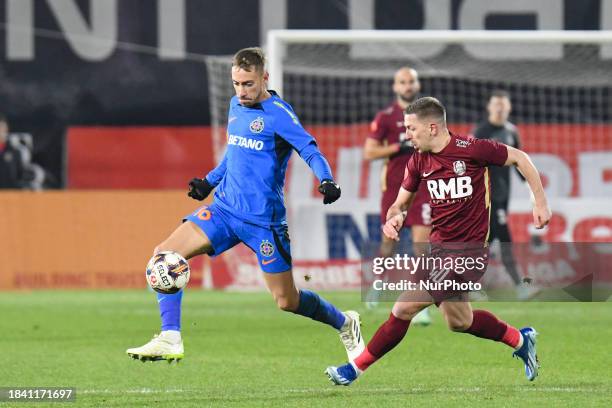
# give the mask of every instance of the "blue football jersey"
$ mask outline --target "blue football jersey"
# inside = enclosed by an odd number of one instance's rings
[[[217,187],[214,196],[215,203],[243,220],[262,225],[273,225],[285,222],[286,216],[283,191],[287,166],[292,150],[295,149],[311,166],[319,180],[332,179],[331,169],[316,147],[315,139],[303,128],[291,106],[271,91],[271,97],[252,107],[242,106],[235,95],[230,101],[227,131],[227,148],[223,159],[219,165],[206,176],[208,182]],[[313,165],[307,157],[319,156],[325,165]],[[313,148],[316,153],[312,154]]]

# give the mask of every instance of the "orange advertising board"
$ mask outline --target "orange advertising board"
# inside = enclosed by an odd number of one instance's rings
[[[185,191],[142,191],[84,191],[30,192],[8,191],[0,193],[0,245],[3,255],[0,289],[43,288],[145,288],[144,270],[155,246],[165,239],[181,221],[181,217],[195,210],[200,204],[187,197]],[[201,284],[201,257],[192,264],[192,285]]]

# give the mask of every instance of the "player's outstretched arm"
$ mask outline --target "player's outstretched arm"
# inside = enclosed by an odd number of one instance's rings
[[[547,201],[539,174],[534,164],[526,153],[510,146],[507,146],[508,152],[508,157],[505,164],[507,166],[514,165],[526,180],[530,188],[532,195],[534,224],[536,228],[541,229],[549,223],[551,218],[551,212]]]
[[[401,187],[395,202],[393,204],[389,209],[387,213],[386,222],[383,228],[383,233],[390,239],[397,241],[399,241],[399,232],[401,229],[407,216],[407,212],[415,197],[415,193],[407,190]]]
[[[193,178],[188,185],[189,187],[188,196],[196,200],[201,201],[205,199],[219,183],[226,173],[226,157],[225,155],[217,167],[210,171],[206,177],[202,178]]]

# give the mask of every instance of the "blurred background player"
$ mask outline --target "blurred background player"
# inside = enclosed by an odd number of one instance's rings
[[[25,162],[31,155],[24,154],[25,147],[17,137],[12,137],[7,117],[2,113],[0,113],[0,188],[5,189],[21,189],[27,187],[24,180],[25,170]]]
[[[0,188],[7,189],[21,188],[20,181],[22,169],[18,154],[13,149],[8,142],[9,130],[8,120],[4,114],[0,112]]]
[[[216,187],[213,204],[202,207],[186,217],[184,221],[154,252],[175,251],[188,259],[200,254],[216,256],[242,242],[257,255],[259,265],[264,274],[264,281],[280,309],[311,318],[332,327],[338,331],[351,360],[365,348],[360,332],[359,314],[351,311],[344,313],[312,291],[297,289],[293,280],[291,253],[283,194],[286,168],[292,151],[296,150],[320,181],[319,191],[324,197],[323,204],[331,204],[341,196],[341,190],[333,180],[328,162],[318,149],[315,139],[303,128],[292,108],[273,91],[267,89],[268,74],[265,68],[265,57],[261,48],[246,48],[237,52],[233,59],[231,74],[235,95],[230,102],[227,131],[228,139],[226,152],[221,162],[203,179],[196,178],[191,181],[188,195],[202,202]],[[181,304],[183,291],[173,294],[157,294],[162,324],[161,333],[144,346],[126,350],[129,356],[143,360],[178,360],[183,358],[184,349],[180,331]]]
[[[370,126],[370,133],[364,144],[364,158],[371,161],[381,159],[385,160],[381,182],[382,197],[381,202],[381,225],[385,224],[387,211],[396,198],[403,180],[406,165],[414,152],[413,144],[406,136],[404,121],[404,109],[417,98],[420,91],[420,84],[417,71],[409,67],[401,67],[394,75],[392,88],[396,97],[393,103],[377,113]],[[431,215],[426,188],[423,184],[417,193],[415,200],[409,212],[404,226],[411,229],[414,257],[426,252],[431,227]],[[379,256],[388,257],[393,255],[397,247],[395,241],[389,239],[383,234],[380,248]],[[373,309],[378,303],[380,292],[371,289],[366,296],[366,306]],[[431,319],[426,308],[413,319],[414,324],[427,325],[431,323]]]
[[[475,266],[480,258],[483,266],[475,270],[436,269],[424,270],[420,279],[427,282],[446,283],[478,282],[486,268],[490,197],[487,165],[516,166],[525,177],[533,194],[533,220],[536,228],[542,228],[549,223],[551,214],[538,171],[526,153],[496,141],[476,139],[453,134],[447,129],[445,108],[436,98],[426,97],[417,100],[405,110],[406,133],[418,151],[407,164],[407,176],[403,182],[396,200],[389,210],[383,231],[390,239],[399,240],[399,233],[404,224],[406,213],[414,199],[420,182],[426,182],[431,196],[430,203],[434,210],[431,235],[432,255],[443,259],[471,257]],[[472,310],[467,295],[469,291],[446,287],[406,291],[398,298],[387,321],[381,325],[360,356],[340,367],[328,367],[326,373],[335,385],[349,385],[364,371],[396,346],[404,337],[414,316],[422,309],[434,303],[440,308],[450,330],[504,343],[515,350],[513,355],[523,360],[527,379],[533,381],[539,372],[536,351],[536,332],[531,326],[519,330],[499,319],[487,310]]]
[[[0,113],[0,189],[24,189],[39,190],[43,189],[45,182],[48,178],[48,173],[38,164],[32,162],[33,152],[33,138],[31,134],[27,133],[11,133],[7,117],[2,113]]]
[[[507,222],[511,188],[509,167],[489,166],[489,172],[491,183],[491,208],[489,242],[496,240],[500,242],[501,259],[505,269],[515,285],[518,299],[527,300],[538,293],[538,289],[522,280],[515,261],[511,246],[512,238]],[[487,106],[488,117],[474,129],[473,134],[476,138],[494,140],[516,148],[520,148],[520,140],[517,127],[508,120],[512,107],[509,93],[503,90],[495,90],[489,98]],[[517,171],[518,176],[523,180],[523,176]]]

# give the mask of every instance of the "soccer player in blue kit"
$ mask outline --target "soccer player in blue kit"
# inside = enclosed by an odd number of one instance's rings
[[[328,163],[317,147],[316,141],[302,126],[292,108],[273,91],[267,89],[268,74],[265,69],[265,57],[261,48],[246,48],[237,52],[233,58],[231,74],[236,95],[230,101],[227,130],[227,149],[222,162],[203,179],[195,178],[189,183],[189,196],[199,201],[204,200],[216,187],[213,204],[202,207],[184,218],[184,222],[163,242],[153,252],[175,251],[187,259],[202,254],[216,256],[242,242],[256,254],[268,288],[280,309],[311,318],[331,326],[338,331],[351,361],[366,348],[361,336],[359,313],[352,311],[342,312],[313,291],[296,289],[292,274],[291,253],[283,194],[286,168],[292,151],[296,150],[320,181],[319,191],[323,196],[324,205],[334,203],[342,195],[339,186],[335,183]],[[157,294],[162,323],[161,332],[145,345],[127,350],[129,356],[142,360],[181,360],[185,354],[180,331],[181,302],[183,290],[175,294]]]

